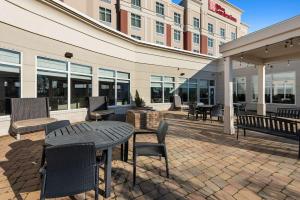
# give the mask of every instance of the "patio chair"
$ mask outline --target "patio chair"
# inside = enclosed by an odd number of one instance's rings
[[[174,109],[180,109],[181,111],[184,110],[188,110],[189,108],[189,106],[187,105],[183,105],[182,102],[181,97],[176,95],[174,97],[174,104],[173,102]]]
[[[190,114],[191,115],[195,118],[198,119],[198,115],[199,113],[197,109],[197,105],[195,103],[191,103],[190,105],[189,103],[189,107],[187,119],[189,119]]]
[[[98,200],[99,172],[99,164],[96,160],[96,151],[94,143],[80,143],[76,144],[72,144],[48,147],[45,149],[45,153],[47,161],[46,165],[40,169],[42,175],[42,179],[40,199],[43,200],[46,198],[56,198],[61,197],[70,196],[92,190],[96,191],[95,192],[95,199]]]
[[[114,115],[115,114],[114,110],[110,109],[108,109],[107,98],[106,96],[101,96],[97,97],[89,97],[88,115],[90,119],[93,119],[97,121],[100,119],[107,119],[110,115]]]
[[[212,123],[212,118],[215,117],[217,117],[219,122],[220,119],[223,119],[224,114],[222,105],[220,104],[216,104],[218,105],[213,106],[210,113],[210,119]]]
[[[167,177],[169,178],[169,172],[168,163],[167,152],[166,148],[165,139],[167,132],[168,128],[168,124],[164,121],[161,121],[156,131],[148,130],[150,131],[140,131],[142,132],[137,131],[134,133],[133,144],[133,185],[135,185],[136,181],[136,161],[138,156],[156,156],[163,157],[165,158],[166,170]],[[158,143],[142,142],[136,142],[136,136],[140,134],[156,134]]]
[[[60,120],[62,121],[58,121],[50,123],[45,126],[45,137],[51,132],[57,129],[59,129],[70,125],[70,121],[68,120]],[[41,162],[41,168],[44,165],[45,161],[45,147],[47,146],[43,145],[42,155]]]

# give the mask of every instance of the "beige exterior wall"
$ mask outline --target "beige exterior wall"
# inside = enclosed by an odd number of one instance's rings
[[[110,69],[130,73],[131,81],[130,93],[133,99],[136,90],[138,90],[141,96],[145,101],[147,105],[152,106],[157,109],[169,109],[172,105],[168,103],[150,104],[150,75],[171,76],[177,80],[182,75],[187,78],[205,79],[214,80],[217,67],[213,60],[216,58],[194,54],[190,52],[168,48],[136,41],[124,35],[103,26],[95,20],[89,19],[77,14],[74,16],[68,8],[58,5],[61,10],[50,6],[38,1],[9,0],[0,2],[0,7],[8,11],[7,13],[0,13],[0,48],[17,51],[21,53],[23,58],[21,68],[21,87],[22,97],[36,97],[37,80],[36,79],[37,70],[36,65],[36,57],[40,56],[65,61],[92,66],[93,68],[93,96],[98,96],[98,68]],[[51,116],[61,119],[69,119],[73,122],[81,121],[86,119],[86,109],[73,109],[61,111],[52,111]],[[7,134],[10,122],[9,116],[0,116],[0,135]],[[124,113],[130,106],[115,106],[116,113]],[[72,52],[74,56],[70,60],[64,57],[65,52]],[[178,87],[178,82],[176,82],[174,87]],[[16,17],[21,20],[15,21]]]

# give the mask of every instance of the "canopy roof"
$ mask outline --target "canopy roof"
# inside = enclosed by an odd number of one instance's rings
[[[229,56],[233,59],[238,60],[242,59],[247,62],[250,62],[256,64],[263,64],[276,61],[289,59],[293,59],[300,58],[300,15],[284,21],[252,33],[225,44],[220,47],[220,54],[221,52],[224,58]]]

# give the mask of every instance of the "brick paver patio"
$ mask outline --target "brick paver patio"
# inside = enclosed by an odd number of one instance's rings
[[[119,149],[114,150],[113,173],[113,190],[111,199],[192,199],[240,199],[244,200],[267,199],[300,199],[300,163],[297,158],[298,143],[280,138],[252,133],[247,134],[246,138],[240,137],[238,142],[234,135],[223,135],[222,130],[222,124],[217,122],[207,122],[187,120],[182,117],[171,117],[166,118],[170,124],[169,134],[167,136],[167,141],[170,169],[170,179],[165,178],[165,172],[164,161],[157,158],[138,158],[137,181],[138,185],[132,188],[131,148],[128,163],[119,161]],[[24,135],[22,141],[17,141],[8,136],[0,139],[0,200],[13,199],[20,199],[32,200],[39,199],[40,178],[38,173],[43,141],[43,132]],[[77,195],[72,199],[93,199],[93,191],[83,195]],[[151,136],[141,136],[138,140],[156,140]],[[102,183],[99,188],[104,188]]]

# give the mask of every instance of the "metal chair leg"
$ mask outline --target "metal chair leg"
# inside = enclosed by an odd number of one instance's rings
[[[125,143],[125,147],[123,155],[124,155],[124,161],[127,162],[128,161],[128,157],[129,145],[129,141],[128,141],[126,142]]]
[[[120,155],[121,162],[122,161],[124,161],[124,144],[121,144]]]
[[[165,148],[164,152],[165,150],[165,159],[166,169],[166,173],[168,179],[169,177],[169,171],[168,162],[168,158],[166,148]]]
[[[237,139],[238,141],[239,133],[239,128],[237,128]]]
[[[136,182],[136,157],[135,148],[134,146],[133,155],[133,186],[135,186]]]

